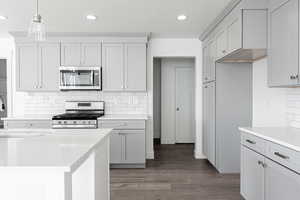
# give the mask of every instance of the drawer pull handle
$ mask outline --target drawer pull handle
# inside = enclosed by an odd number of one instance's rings
[[[255,144],[257,143],[251,140],[248,139],[245,141],[251,144]]]
[[[274,152],[274,156],[275,155],[283,159],[289,159],[289,157],[282,154],[278,152]]]

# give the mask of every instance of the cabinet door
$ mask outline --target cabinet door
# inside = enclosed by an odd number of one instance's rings
[[[264,200],[264,168],[262,163],[264,163],[264,157],[261,155],[247,148],[248,147],[241,146],[241,193],[244,198],[248,200]]]
[[[235,17],[227,27],[228,41],[228,53],[231,53],[241,48],[242,48],[242,26],[241,13],[240,15]]]
[[[266,162],[267,166],[265,172],[265,200],[282,200],[284,199],[289,200],[298,200],[300,195],[300,175],[266,158]]]
[[[59,89],[59,75],[60,55],[60,47],[59,43],[44,43],[39,46],[40,67],[41,75],[40,74],[39,88],[44,91],[58,91]]]
[[[218,34],[216,38],[217,46],[217,59],[219,59],[223,57],[227,54],[227,32],[225,28],[224,30],[223,30]]]
[[[123,149],[122,142],[122,137],[119,133],[119,131],[112,131],[111,135],[110,136],[110,163],[113,164],[120,164],[122,161],[122,147]]]
[[[216,150],[215,152],[216,146],[216,142],[215,121],[215,83],[214,82],[210,83],[209,83],[204,86],[204,91],[203,93],[204,97],[203,101],[204,105],[204,134],[204,145],[203,143],[204,148],[204,152],[211,164],[216,165]]]
[[[38,48],[37,44],[33,43],[29,43],[31,44],[17,44],[16,49],[16,70],[17,74],[16,78],[17,84],[17,90],[22,91],[35,91],[38,87],[38,78],[40,73],[38,67]]]
[[[121,133],[120,134],[124,136],[124,150],[123,155],[124,163],[131,164],[141,164],[145,163],[145,131],[143,130],[129,130],[127,131],[121,131]]]
[[[81,61],[81,44],[79,43],[62,43],[61,46],[61,65],[64,66],[79,66],[82,64]]]
[[[294,85],[298,83],[298,79],[297,77],[298,73],[299,61],[298,62],[299,54],[298,48],[299,44],[298,42],[299,32],[299,0],[288,0],[284,1],[277,1],[279,5],[272,5],[272,8],[269,12],[269,35],[268,62],[269,60],[268,69],[268,81],[270,86],[283,86]]]
[[[215,80],[216,70],[215,72],[216,66],[216,42],[217,41],[213,40],[207,45],[209,45],[209,49],[208,66],[207,72],[208,70],[208,79],[209,81],[213,81]]]
[[[146,91],[146,44],[126,44],[125,47],[125,90],[128,91]]]
[[[101,44],[95,43],[83,43],[81,49],[82,47],[82,62],[81,62],[83,66],[101,66]]]
[[[106,43],[104,44],[103,45],[102,52],[102,56],[103,62],[102,60],[103,74],[103,91],[123,91],[124,89],[124,45],[122,44],[110,44]]]
[[[207,44],[205,47],[204,45],[203,52],[203,82],[205,82],[209,81],[209,64],[210,54],[209,47]]]

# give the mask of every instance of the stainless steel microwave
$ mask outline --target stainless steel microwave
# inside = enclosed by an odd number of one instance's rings
[[[59,68],[60,74],[60,84],[59,86],[60,90],[64,91],[73,90],[102,90],[102,68],[100,67],[61,67]]]

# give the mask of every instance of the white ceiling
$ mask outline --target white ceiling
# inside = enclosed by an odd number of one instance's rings
[[[126,33],[151,32],[158,37],[198,37],[214,19],[227,5],[232,0],[40,0],[40,12],[46,24],[47,32],[87,32],[91,33],[106,32]],[[0,15],[8,16],[8,20],[0,20],[0,37],[7,36],[7,31],[26,31],[33,14],[35,13],[35,0],[0,0]],[[99,18],[94,22],[89,22],[84,18],[88,14],[95,14]],[[188,16],[188,20],[181,22],[177,21],[176,18],[180,14],[184,14]]]

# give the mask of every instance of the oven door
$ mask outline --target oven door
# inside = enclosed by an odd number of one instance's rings
[[[60,87],[59,85],[60,90],[101,90],[101,68],[97,67],[93,68],[94,67],[61,67],[60,70]]]

